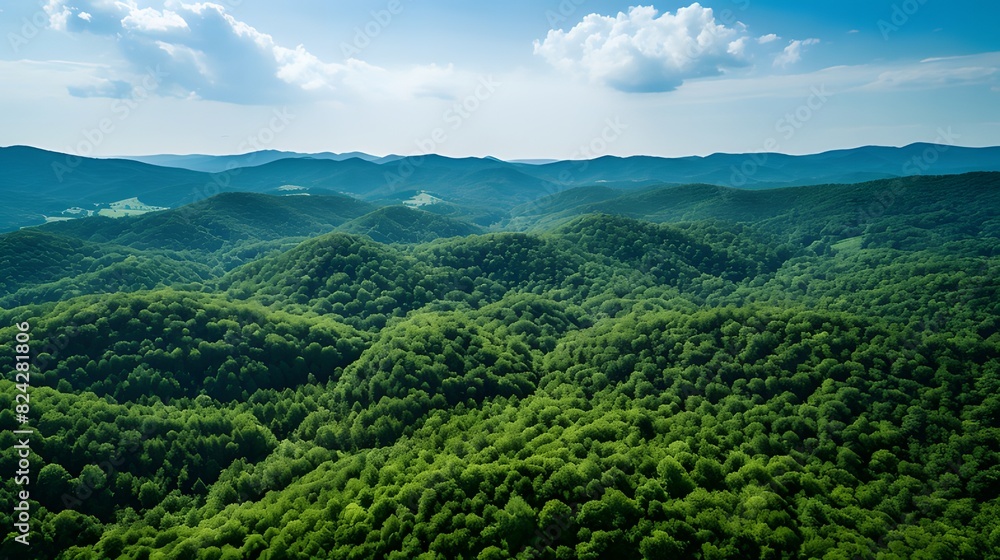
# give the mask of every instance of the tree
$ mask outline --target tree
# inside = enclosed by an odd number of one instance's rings
[[[655,530],[650,536],[644,538],[641,542],[639,548],[643,558],[647,560],[658,560],[674,558],[679,558],[684,554],[685,547],[664,531]]]
[[[140,487],[138,498],[143,507],[150,508],[159,503],[162,498],[162,493],[159,487],[151,481],[148,481],[143,483]]]
[[[72,478],[68,471],[58,463],[50,463],[41,468],[38,473],[37,484],[39,491],[37,495],[40,503],[44,506],[53,510],[57,510],[62,509],[63,496],[72,493],[72,489],[71,484]]]

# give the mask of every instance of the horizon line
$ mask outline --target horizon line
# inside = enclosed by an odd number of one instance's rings
[[[851,147],[830,149],[817,152],[796,153],[765,151],[729,152],[723,151],[703,155],[697,154],[677,156],[655,155],[646,153],[622,154],[604,154],[590,158],[556,158],[540,156],[518,157],[507,159],[492,155],[447,155],[439,153],[407,154],[398,154],[392,153],[381,155],[355,150],[340,152],[327,151],[303,152],[289,150],[269,149],[240,153],[218,154],[194,153],[172,153],[97,155],[83,155],[53,150],[25,144],[16,144],[0,146],[0,150],[23,148],[67,156],[98,160],[126,160],[133,161],[137,158],[172,157],[184,158],[197,157],[220,158],[249,156],[267,153],[288,154],[293,157],[284,159],[305,159],[311,156],[324,155],[349,156],[343,159],[361,159],[367,161],[363,156],[379,160],[391,158],[395,160],[408,158],[437,157],[456,160],[469,159],[491,159],[507,163],[593,161],[608,158],[627,159],[631,158],[676,159],[703,159],[715,156],[733,156],[763,154],[793,157],[804,157],[867,149],[903,149],[918,146],[935,146],[962,149],[987,149],[1000,148],[1000,144],[990,145],[962,145],[931,142],[914,142],[904,145],[890,145],[868,144]]]

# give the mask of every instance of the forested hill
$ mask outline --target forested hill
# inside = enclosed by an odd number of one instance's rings
[[[837,234],[863,231],[871,224],[883,222],[885,218],[899,219],[910,225],[950,227],[973,223],[994,229],[997,222],[987,215],[1000,204],[1000,173],[969,173],[964,175],[911,177],[852,184],[826,185],[750,191],[704,184],[659,186],[633,191],[596,187],[570,189],[515,208],[507,226],[516,229],[543,229],[570,217],[597,212],[611,213],[658,222],[673,222],[687,220],[718,219],[733,222],[773,224],[777,231],[804,230]]]
[[[372,558],[406,559],[803,558],[1000,558],[1000,248],[998,174],[971,174],[759,191],[734,191],[704,184],[629,191],[596,188],[565,192],[518,210],[507,231],[485,231],[460,216],[392,206],[382,208],[344,196],[283,197],[230,193],[179,209],[123,220],[85,219],[0,235],[0,359],[14,364],[16,323],[31,323],[31,557],[69,559],[197,559]],[[0,448],[14,449],[16,384],[9,377],[0,382]],[[0,557],[22,558],[9,507],[0,509]],[[0,485],[0,502],[14,505],[15,482],[7,476]],[[0,472],[16,471],[15,454],[0,452]]]
[[[234,156],[165,156],[132,160],[85,158],[20,146],[0,148],[0,191],[12,201],[0,207],[0,232],[81,215],[81,211],[105,210],[112,204],[136,197],[154,207],[178,208],[224,192],[262,193],[276,195],[347,195],[379,205],[399,205],[424,192],[436,198],[435,210],[491,228],[508,222],[511,209],[572,188],[601,186],[630,191],[657,185],[708,184],[740,189],[766,189],[823,184],[853,184],[882,179],[1000,171],[1000,147],[978,148],[928,144],[915,144],[899,148],[870,146],[803,156],[776,154],[715,154],[704,157],[667,158],[606,156],[590,160],[557,161],[538,165],[503,161],[492,158],[453,158],[436,155],[379,158],[362,154],[299,154],[268,151]],[[168,168],[142,162],[157,162]]]
[[[250,193],[224,193],[177,209],[128,218],[110,218],[98,217],[47,224],[39,229],[56,234],[94,241],[112,242],[132,246],[139,249],[166,249],[210,252],[250,241],[266,241],[291,237],[304,237],[318,235],[375,210],[375,206],[347,196],[332,195],[311,197],[281,197]]]

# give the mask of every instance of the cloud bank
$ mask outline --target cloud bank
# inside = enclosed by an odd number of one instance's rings
[[[658,92],[675,90],[686,79],[720,74],[723,68],[744,65],[742,31],[717,22],[711,9],[695,4],[672,13],[661,14],[652,6],[633,7],[614,17],[590,14],[569,31],[551,30],[544,41],[535,41],[534,50],[556,68],[586,76],[591,80],[626,92]]]
[[[161,94],[243,104],[272,104],[333,95],[345,96],[367,94],[403,96],[442,95],[441,89],[454,81],[454,68],[433,65],[414,67],[397,74],[352,58],[340,63],[324,62],[301,45],[292,47],[278,44],[273,37],[233,17],[222,5],[209,2],[188,3],[166,0],[160,8],[141,7],[133,0],[48,0],[45,9],[52,29],[68,33],[90,33],[115,40],[133,75],[148,74],[152,67],[167,78],[158,90]],[[111,95],[121,93],[119,87],[99,89],[71,88],[70,93],[77,96]],[[398,76],[401,87],[393,82]]]
[[[727,24],[716,19],[712,9],[694,3],[673,13],[661,13],[651,5],[634,7],[613,17],[594,13],[586,16],[583,21],[568,31],[551,29],[545,39],[534,43],[534,52],[554,67],[625,92],[668,92],[679,88],[686,80],[717,75],[752,64],[755,56],[751,49],[760,48],[779,39],[775,33],[751,38],[745,25],[737,21]],[[794,42],[793,53],[786,50],[778,55],[783,68],[801,59],[801,46],[813,44],[810,40]]]

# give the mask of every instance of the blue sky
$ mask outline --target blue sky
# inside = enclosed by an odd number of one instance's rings
[[[795,2],[766,0],[632,3],[601,0],[512,0],[505,2],[387,0],[339,2],[317,0],[192,2],[181,0],[15,0],[0,7],[0,145],[27,144],[58,151],[97,156],[163,153],[239,153],[256,149],[450,155],[514,158],[585,158],[610,154],[675,156],[764,151],[807,153],[866,145],[902,145],[925,140],[976,146],[1000,144],[1000,42],[994,28],[1000,17],[1000,2],[924,0]]]

